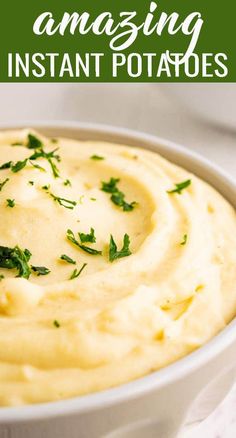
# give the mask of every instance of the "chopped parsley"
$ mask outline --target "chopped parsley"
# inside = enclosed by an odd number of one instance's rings
[[[50,195],[53,199],[56,202],[61,206],[68,209],[74,209],[77,204],[77,202],[66,199],[55,195],[51,193],[49,193]]]
[[[112,235],[111,235],[110,239],[109,252],[109,258],[110,262],[112,262],[120,258],[126,257],[131,255],[132,253],[130,250],[129,245],[130,247],[130,239],[128,235],[126,233],[124,236],[123,242],[123,246],[121,250],[119,251],[117,250],[117,246]]]
[[[30,279],[29,278],[32,272],[36,272],[38,276],[41,275],[46,275],[50,273],[50,270],[44,267],[40,267],[30,266],[29,262],[32,255],[28,249],[22,250],[18,245],[13,248],[5,247],[0,245],[0,268],[11,269],[17,269],[18,273],[17,277],[21,277],[26,279]]]
[[[11,168],[12,172],[16,173],[23,169],[27,164],[29,160],[31,165],[40,170],[45,172],[45,169],[37,164],[32,162],[39,158],[43,158],[47,160],[52,170],[52,172],[55,178],[59,177],[59,171],[54,161],[60,162],[60,156],[54,153],[59,149],[56,149],[50,152],[45,152],[43,148],[43,143],[36,137],[29,133],[27,147],[30,149],[34,149],[34,153],[29,157],[22,161],[18,161],[15,165],[12,161],[7,162],[0,166],[0,170]]]
[[[90,229],[90,234],[79,233],[79,238],[80,236],[81,243],[85,243],[89,242],[92,243],[96,243],[96,240],[95,233],[93,228]]]
[[[56,319],[55,321],[54,319],[53,324],[56,328],[60,328],[61,325],[60,324]]]
[[[70,264],[74,264],[75,266],[76,262],[77,261],[75,261],[71,258],[68,256],[64,254],[62,255],[61,255],[60,259]]]
[[[26,147],[30,149],[35,149],[42,148],[43,146],[43,144],[41,140],[34,135],[32,134],[28,134],[28,139]]]
[[[34,181],[29,181],[28,183],[33,186],[34,185]]]
[[[17,146],[23,146],[23,143],[21,142],[15,142],[10,145],[14,147]]]
[[[167,193],[172,194],[176,193],[178,194],[182,194],[182,191],[187,188],[191,185],[191,181],[190,179],[185,181],[184,181],[180,183],[175,184],[175,188],[172,190],[167,191]]]
[[[35,168],[41,171],[42,172],[46,172],[45,168],[44,168],[41,166],[37,164],[32,162],[31,160],[30,163],[34,168]]]
[[[5,185],[9,180],[9,178],[7,178],[2,182],[0,182],[0,193],[1,191]]]
[[[46,191],[53,199],[56,202],[61,206],[68,209],[74,209],[78,202],[69,200],[68,199],[57,196],[50,192],[49,193],[50,187],[50,185],[44,185],[46,186],[42,186],[42,189]]]
[[[72,185],[70,180],[68,179],[66,179],[63,184],[64,186],[68,186],[71,187]]]
[[[0,166],[0,170],[8,169],[11,168],[12,164],[13,164],[12,161],[8,161],[10,162],[7,162],[3,164]]]
[[[97,201],[97,199],[93,197],[91,197],[90,200],[93,201]]]
[[[46,172],[46,170],[42,167],[37,164],[32,162],[31,160],[34,155],[33,156],[24,160],[16,162],[15,164],[11,161],[2,165],[0,168],[0,170],[10,168],[13,173],[16,173],[20,171],[27,165],[28,161],[30,161],[30,164],[35,168],[40,170],[41,171]]]
[[[105,159],[103,156],[93,155],[89,158],[96,161],[100,161]]]
[[[102,185],[101,190],[112,195],[111,197],[111,201],[116,205],[120,207],[126,212],[132,211],[137,204],[135,201],[134,201],[130,203],[126,202],[125,198],[125,194],[118,189],[117,184],[119,183],[120,179],[116,178],[110,178],[110,182],[102,182]]]
[[[85,268],[87,266],[87,262],[86,264],[85,262],[80,270],[75,269],[72,274],[70,278],[70,280],[72,280],[79,277],[80,276],[82,272]]]
[[[137,203],[134,201],[130,203],[127,203],[125,200],[125,196],[123,192],[117,191],[117,192],[112,194],[111,199],[114,204],[124,209],[123,210],[123,211],[128,212],[128,211],[132,211]]]
[[[76,239],[74,233],[70,230],[68,228],[67,233],[67,239],[75,245],[77,246],[84,251],[90,254],[91,255],[102,255],[102,251],[97,250],[84,245],[77,240]]]
[[[59,171],[54,161],[52,160],[57,160],[55,161],[60,162],[60,156],[54,153],[59,149],[56,149],[50,152],[46,153],[42,147],[38,148],[33,155],[28,158],[33,161],[38,159],[39,158],[45,158],[48,162],[50,164],[52,172],[55,178],[57,178],[60,176]]]
[[[7,204],[7,208],[8,207],[12,208],[15,207],[15,200],[13,199],[8,199],[6,200]]]
[[[183,238],[180,244],[182,246],[186,245],[188,239],[188,235],[186,233],[183,237]]]
[[[19,272],[18,273],[17,277],[22,277],[27,279],[30,277],[31,271],[30,267],[28,263],[31,257],[31,255],[30,251],[26,249],[22,250],[19,246],[15,246],[14,248],[4,247],[5,246],[0,246],[0,266],[1,268],[10,269],[15,269]]]
[[[43,276],[48,275],[51,271],[49,269],[45,267],[41,267],[31,266],[32,271],[38,275],[36,276]]]
[[[79,199],[79,202],[82,206],[85,196],[86,195],[81,195]]]
[[[58,139],[54,138],[52,138],[51,141],[51,143],[55,144],[58,143]]]
[[[22,161],[18,161],[16,164],[12,164],[11,167],[11,171],[14,173],[16,173],[23,169],[27,164],[28,160],[29,159],[26,159]]]
[[[119,178],[115,178],[111,177],[109,182],[102,182],[102,185],[101,190],[108,193],[114,193],[118,190],[117,185],[117,184],[120,180]]]
[[[4,275],[1,274],[0,277],[0,281],[4,279],[5,278]]]
[[[51,167],[52,171],[54,177],[56,178],[60,177],[59,171],[57,167],[53,161],[52,162],[52,158],[48,158],[48,161]]]
[[[84,245],[79,244],[78,246],[85,252],[86,252],[91,255],[102,255],[102,251],[97,250]]]

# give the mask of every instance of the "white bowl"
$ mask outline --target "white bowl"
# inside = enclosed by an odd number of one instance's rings
[[[192,84],[186,83],[184,84],[163,84],[163,89],[173,96],[190,111],[199,117],[204,120],[220,126],[224,126],[236,130],[236,84],[223,84],[215,83],[208,84],[204,83],[198,84]]]
[[[149,375],[124,385],[94,394],[57,402],[21,407],[0,409],[0,437],[29,438],[63,438],[67,436],[71,438],[153,438],[171,438],[176,436],[184,422],[194,402],[210,385],[212,389],[221,388],[215,404],[220,402],[233,384],[233,371],[236,359],[236,320],[234,320],[219,334],[201,348],[175,363]],[[105,140],[149,149],[159,152],[167,158],[193,172],[210,183],[236,207],[236,183],[221,170],[203,158],[171,142],[148,135],[117,128],[108,127],[85,124],[57,122],[53,124],[39,123],[30,123],[29,126],[51,137],[62,136],[86,140]],[[21,124],[2,127],[4,129],[24,127],[29,124]]]

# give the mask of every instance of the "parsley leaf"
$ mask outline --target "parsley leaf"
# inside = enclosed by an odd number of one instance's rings
[[[14,147],[17,146],[23,146],[25,145],[21,142],[15,142],[10,145]]]
[[[79,244],[78,246],[84,251],[90,254],[91,255],[102,255],[102,251],[96,250],[84,245]]]
[[[38,277],[39,276],[43,276],[47,275],[51,272],[48,268],[44,267],[41,267],[31,266],[32,271],[36,273]]]
[[[64,207],[65,208],[70,209],[74,209],[77,204],[77,202],[66,199],[55,195],[51,193],[49,193],[50,195],[54,200],[56,202],[60,205]]]
[[[62,255],[61,255],[60,259],[70,264],[74,264],[75,266],[76,262],[77,261],[75,261],[68,256],[64,254]]]
[[[5,247],[0,245],[0,267],[7,269],[17,269],[18,273],[17,277],[22,277],[28,280],[32,271],[36,272],[38,275],[46,275],[50,273],[50,270],[44,267],[29,266],[29,261],[32,255],[28,249],[22,250],[18,245],[13,248]]]
[[[0,246],[0,266],[1,268],[10,269],[17,269],[18,271],[18,277],[22,277],[28,279],[31,273],[31,271],[30,267],[28,263],[30,259],[31,255],[30,251],[26,249],[24,250],[20,249],[19,246],[15,246],[14,248],[10,248],[2,246]]]
[[[92,243],[96,243],[96,239],[95,235],[94,230],[92,227],[90,230],[90,234],[79,233],[79,236],[82,244],[83,243],[89,242]]]
[[[35,168],[41,171],[42,172],[46,172],[46,170],[41,166],[37,164],[32,162],[31,160],[30,163],[34,168]]]
[[[168,191],[166,192],[170,194],[176,193],[179,194],[182,194],[182,191],[187,188],[191,185],[191,181],[190,179],[185,181],[184,181],[180,183],[175,184],[175,189]]]
[[[30,149],[37,149],[42,147],[43,145],[42,141],[34,135],[33,134],[29,134],[28,137],[28,141],[26,147]]]
[[[7,202],[7,206],[11,208],[15,207],[15,200],[13,199],[8,199],[6,200]]]
[[[59,149],[56,149],[50,152],[45,152],[43,148],[40,148],[36,150],[34,154],[29,157],[29,159],[33,161],[39,158],[45,158],[51,166],[52,172],[55,178],[57,178],[60,176],[59,171],[56,165],[53,161],[53,160],[57,160],[55,161],[60,162],[60,156],[54,153]]]
[[[64,186],[68,186],[71,187],[72,185],[70,180],[68,179],[66,179],[63,184]]]
[[[118,189],[117,184],[119,183],[120,179],[116,178],[110,178],[110,182],[102,182],[102,185],[101,190],[107,193],[111,193],[112,194],[111,199],[112,202],[116,205],[120,207],[126,212],[132,211],[137,203],[134,201],[130,203],[127,203],[125,199],[125,194]]]
[[[60,177],[59,170],[55,164],[52,160],[52,158],[48,158],[48,161],[51,167],[52,171],[54,177],[56,178]]]
[[[111,263],[117,259],[129,256],[132,254],[129,247],[130,245],[130,239],[128,235],[126,233],[124,236],[123,242],[123,246],[121,250],[119,251],[117,250],[117,246],[112,235],[111,235],[110,239],[109,252],[109,259]]]
[[[15,173],[19,172],[21,170],[27,165],[28,159],[26,159],[22,161],[18,161],[16,164],[12,164],[11,167],[12,172]]]
[[[85,268],[87,266],[87,262],[86,264],[85,262],[80,270],[75,269],[72,274],[70,278],[70,280],[72,280],[79,277],[80,276],[82,272]]]
[[[11,168],[11,167],[13,163],[14,162],[11,161],[7,162],[3,164],[0,166],[0,170],[8,169]]]
[[[16,162],[15,164],[11,161],[7,162],[0,166],[0,170],[9,169],[11,169],[13,173],[16,173],[25,167],[27,163],[28,159],[26,158],[25,160]]]
[[[188,235],[186,233],[183,237],[183,239],[180,244],[182,246],[186,245],[188,239]]]
[[[0,193],[1,191],[4,186],[9,180],[9,178],[7,178],[2,182],[0,182]]]
[[[103,156],[93,155],[89,158],[96,161],[100,161],[105,159]]]
[[[46,186],[42,186],[42,189],[46,191],[53,199],[56,202],[60,205],[64,207],[64,208],[71,209],[71,210],[74,209],[78,202],[69,200],[68,199],[57,196],[50,192],[49,193],[50,185],[44,185]]]
[[[129,212],[127,211],[132,211],[137,203],[134,201],[131,203],[130,204],[125,201],[125,197],[124,193],[123,193],[119,191],[113,193],[111,197],[112,202],[116,205],[123,208],[123,211]]]
[[[77,246],[84,251],[90,254],[91,255],[102,255],[102,251],[96,250],[87,246],[86,246],[82,244],[77,241],[74,234],[71,230],[67,230],[67,239],[75,245]]]
[[[119,178],[115,178],[111,177],[109,182],[104,182],[103,180],[101,190],[108,193],[113,193],[117,192],[118,188],[117,187],[117,182],[118,184],[120,180]]]

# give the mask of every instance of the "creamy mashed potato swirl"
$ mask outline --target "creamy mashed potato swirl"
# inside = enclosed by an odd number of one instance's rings
[[[64,139],[50,140],[28,130],[0,133],[0,246],[12,249],[18,247],[29,271],[27,276],[20,273],[19,264],[0,268],[0,406],[9,406],[52,401],[76,396],[112,387],[145,375],[178,359],[204,344],[225,326],[235,316],[236,296],[236,218],[234,210],[220,194],[195,176],[167,161],[157,154],[145,150],[100,142],[80,142]],[[58,148],[51,157],[28,158],[42,149],[47,154]],[[41,140],[42,145],[29,143],[29,133]],[[119,254],[119,258],[111,261],[111,253]],[[104,182],[109,185],[111,191],[104,191]],[[67,239],[73,234],[77,244]],[[93,250],[91,255],[82,245]],[[126,248],[120,253],[125,242]]]

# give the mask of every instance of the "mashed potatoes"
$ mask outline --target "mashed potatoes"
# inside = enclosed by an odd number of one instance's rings
[[[46,139],[28,130],[0,133],[0,391],[0,406],[9,406],[58,400],[109,388],[145,375],[178,359],[202,345],[224,327],[235,316],[236,296],[236,217],[233,208],[213,189],[193,175],[149,151],[99,142],[80,142],[62,139]]]

